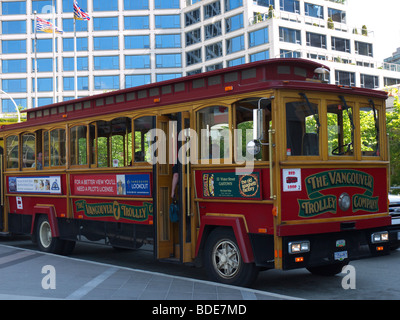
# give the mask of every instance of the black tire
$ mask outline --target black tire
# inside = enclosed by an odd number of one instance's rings
[[[306,269],[310,272],[315,275],[326,276],[333,276],[342,272],[343,267],[347,265],[349,263],[347,262],[340,262],[342,263],[338,263],[327,265],[315,267],[307,267]]]
[[[51,253],[61,254],[64,249],[65,242],[57,237],[52,237],[52,233],[51,226],[48,219],[47,215],[41,215],[38,219],[36,230],[36,237],[38,246],[41,251]]]
[[[251,286],[257,277],[259,270],[254,263],[244,263],[234,234],[231,229],[223,228],[217,228],[210,233],[205,246],[204,255],[205,268],[211,280],[226,284],[241,286]]]

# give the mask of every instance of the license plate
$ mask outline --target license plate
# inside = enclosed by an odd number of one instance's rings
[[[339,261],[343,261],[343,260],[348,258],[348,252],[346,251],[342,251],[338,252],[335,252],[334,255],[334,259]]]

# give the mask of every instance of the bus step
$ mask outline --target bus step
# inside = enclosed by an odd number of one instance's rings
[[[11,235],[11,233],[9,232],[0,232],[0,237],[10,237]]]

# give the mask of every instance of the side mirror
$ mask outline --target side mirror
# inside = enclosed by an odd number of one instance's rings
[[[258,140],[248,141],[246,148],[247,153],[252,155],[254,156],[258,154],[261,150],[261,144]]]
[[[253,140],[264,140],[265,135],[264,120],[263,122],[264,116],[263,117],[264,110],[262,109],[254,109],[253,112]]]

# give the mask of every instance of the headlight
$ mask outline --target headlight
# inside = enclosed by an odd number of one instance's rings
[[[378,243],[385,242],[389,241],[389,233],[386,231],[381,232],[373,233],[371,236],[371,242],[374,243]]]
[[[309,252],[310,250],[310,242],[308,241],[299,241],[297,242],[290,242],[288,245],[288,249],[290,254],[295,254],[305,252]]]
[[[339,203],[339,208],[343,211],[344,211],[348,210],[351,204],[351,200],[349,195],[347,193],[343,193],[339,196],[338,205]]]

